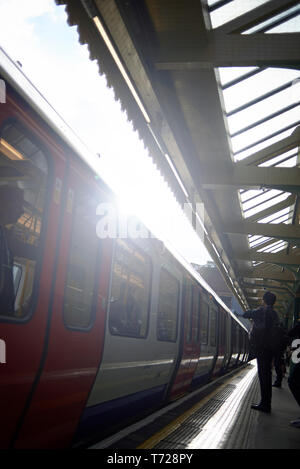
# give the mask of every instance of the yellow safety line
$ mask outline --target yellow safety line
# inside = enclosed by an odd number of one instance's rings
[[[210,399],[219,392],[225,387],[226,387],[228,382],[232,377],[232,375],[226,382],[208,395],[179,417],[173,421],[161,430],[146,440],[140,445],[135,449],[151,449],[162,440],[174,431],[189,417],[200,408],[204,406]],[[242,370],[233,377],[235,377],[242,373]]]

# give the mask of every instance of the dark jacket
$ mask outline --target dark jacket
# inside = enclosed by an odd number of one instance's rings
[[[261,320],[264,314],[266,314],[267,318],[267,327],[272,327],[273,324],[278,324],[279,322],[278,316],[276,312],[272,309],[274,308],[270,306],[265,307],[263,306],[255,310],[250,310],[245,312],[243,316],[243,317],[248,319],[252,319],[254,323],[254,325],[260,325]]]
[[[274,326],[279,324],[279,319],[277,313],[274,311],[272,306],[262,306],[255,310],[246,311],[242,317],[253,320],[253,324],[252,328],[250,332],[250,344],[251,350],[253,354],[264,350],[268,350],[272,348],[272,339],[271,334],[268,333]]]
[[[289,329],[288,335],[291,339],[300,338],[300,322],[298,322],[290,331]]]

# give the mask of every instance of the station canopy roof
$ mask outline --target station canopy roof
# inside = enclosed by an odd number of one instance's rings
[[[149,149],[151,155],[180,203],[191,203],[196,217],[197,204],[205,204],[205,245],[224,277],[228,285],[245,309],[260,304],[264,289],[273,290],[277,296],[277,309],[283,317],[292,316],[295,297],[299,296],[300,276],[300,214],[299,201],[300,179],[300,5],[298,0],[98,0],[91,1],[56,0],[56,4],[66,4],[69,24],[78,26],[80,42],[88,44],[91,58],[98,60],[100,73],[104,73],[133,124]]]

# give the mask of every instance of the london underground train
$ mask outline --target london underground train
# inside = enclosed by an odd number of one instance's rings
[[[248,335],[245,327],[187,262],[151,236],[132,239],[124,237],[102,238],[97,235],[97,206],[113,201],[112,193],[96,174],[80,142],[13,61],[0,48],[0,79],[2,94],[0,110],[0,334],[2,357],[0,364],[0,448],[63,448],[82,445],[107,435],[197,388],[218,376],[248,361]]]

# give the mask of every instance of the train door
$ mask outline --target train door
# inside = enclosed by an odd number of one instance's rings
[[[238,365],[238,361],[240,352],[240,340],[239,335],[240,337],[239,330],[240,329],[237,324],[235,324],[235,349],[236,351],[235,356],[235,360],[234,365],[236,366]]]
[[[220,346],[220,326],[221,328],[220,321],[221,317],[219,308],[217,304],[210,297],[210,344],[213,349],[215,353],[212,375],[215,377],[219,373],[223,359],[221,358],[223,350]]]
[[[232,335],[232,331],[231,324],[232,318],[226,311],[225,315],[226,331],[225,330],[226,336],[226,350],[225,357],[223,365],[224,371],[226,371],[229,365],[231,358],[232,351],[231,347]]]
[[[57,238],[61,189],[65,170],[65,161],[57,155],[54,148],[52,155],[48,154],[45,135],[39,135],[32,121],[23,119],[21,110],[16,111],[9,95],[6,103],[0,106],[0,247],[0,337],[5,345],[5,363],[0,363],[0,386],[1,390],[0,409],[1,420],[0,431],[0,447],[4,448],[10,445],[36,379],[42,357],[46,331],[55,253],[55,242]],[[5,120],[9,114],[10,120]],[[55,157],[52,162],[50,156]]]
[[[242,329],[243,345],[243,355],[242,362],[246,362],[247,354],[247,335],[244,329]]]
[[[238,355],[238,359],[237,363],[240,364],[242,363],[243,355],[243,338],[242,329],[240,328],[238,328],[238,349],[239,353]]]
[[[215,345],[213,345],[214,338],[214,334],[212,334],[212,343],[211,345],[210,328],[210,313],[209,298],[207,294],[204,290],[200,289],[200,295],[199,302],[200,300],[199,317],[197,339],[199,346],[199,353],[197,359],[197,365],[192,383],[192,387],[195,388],[203,384],[208,380],[214,364],[215,356]]]
[[[245,360],[247,363],[249,359],[249,347],[248,332],[245,332],[246,349],[246,353]]]
[[[194,343],[193,352],[193,356],[191,360],[191,364],[190,366],[192,370],[192,375],[193,373],[192,379],[194,378],[197,368],[199,359],[201,352],[201,326],[202,328],[201,319],[201,290],[198,285],[194,285],[193,290],[193,345]]]
[[[115,241],[108,309],[108,319],[106,325],[106,337],[101,365],[89,397],[85,411],[81,419],[77,438],[82,440],[92,433],[103,437],[111,427],[117,428],[137,417],[159,407],[163,402],[168,384],[173,371],[178,348],[177,340],[179,308],[181,293],[181,273],[169,255],[156,252],[155,240],[138,238],[134,239],[123,238]]]
[[[179,355],[174,380],[170,392],[170,401],[178,398],[186,393],[191,385],[192,379],[196,369],[200,352],[199,335],[199,309],[200,305],[199,298],[199,290],[197,285],[190,278],[186,278],[185,281],[182,307],[183,323],[183,327],[181,339],[181,352]]]
[[[97,217],[96,213],[98,204],[104,200],[104,195],[93,179],[91,174],[83,167],[77,168],[71,164],[68,181],[65,187],[65,198],[62,210],[62,227],[58,247],[57,264],[51,300],[51,312],[45,357],[36,388],[15,443],[15,447],[39,447],[43,448],[64,447],[70,445],[98,369],[104,338],[105,313],[109,280],[109,270],[111,253],[109,240],[100,242],[96,232]]]
[[[214,370],[214,374],[218,374],[221,370],[224,362],[226,350],[226,324],[225,319],[226,319],[224,310],[218,307],[218,334],[217,332],[218,338],[218,351],[217,358]]]
[[[238,354],[236,353],[238,352],[237,347],[237,323],[233,320],[235,319],[231,318],[231,353],[230,362],[229,364],[230,368],[234,367],[236,364]]]

